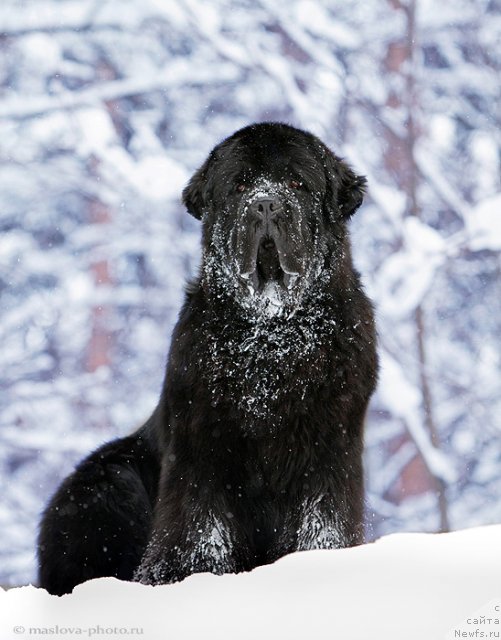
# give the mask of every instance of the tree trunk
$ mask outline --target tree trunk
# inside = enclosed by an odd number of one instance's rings
[[[405,92],[401,94],[394,93],[389,96],[387,107],[406,109],[405,136],[401,139],[395,134],[389,134],[389,149],[386,160],[387,166],[392,172],[400,188],[407,194],[407,215],[421,217],[421,212],[418,199],[419,172],[415,160],[415,148],[419,135],[417,120],[416,72],[415,67],[416,35],[416,0],[409,0],[405,3],[399,0],[390,0],[390,4],[397,10],[403,11],[406,17],[406,29],[405,38],[390,44],[386,60],[386,67],[389,72],[400,74],[404,82]],[[434,415],[433,399],[428,378],[428,365],[426,349],[426,320],[425,311],[421,303],[414,312],[414,319],[419,386],[421,391],[423,420],[430,436],[433,447],[440,448],[440,441]],[[439,531],[449,531],[448,507],[445,482],[440,478],[435,476],[424,459],[425,464],[417,468],[426,469],[431,481],[428,485],[437,494],[439,517]],[[401,479],[405,483],[405,470]]]

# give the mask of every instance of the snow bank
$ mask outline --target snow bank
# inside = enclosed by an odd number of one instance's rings
[[[384,640],[433,640],[468,637],[501,638],[501,557],[499,553],[501,524],[447,534],[398,534],[385,537],[373,544],[346,550],[301,552],[284,558],[273,565],[259,568],[248,574],[216,576],[198,573],[179,584],[153,587],[107,579],[96,580],[78,586],[71,595],[56,598],[32,586],[0,592],[0,636],[2,640],[50,635],[54,637],[137,637],[152,640],[293,640],[297,639]]]

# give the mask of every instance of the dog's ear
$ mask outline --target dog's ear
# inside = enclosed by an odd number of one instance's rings
[[[189,213],[199,220],[201,219],[206,205],[207,180],[209,167],[213,159],[213,154],[211,154],[200,168],[195,172],[182,192],[182,200]]]
[[[328,208],[335,217],[345,219],[345,220],[352,216],[362,203],[366,190],[367,181],[365,177],[356,174],[347,163],[333,154],[330,150],[326,148],[324,158],[324,164],[326,172],[327,183],[326,204]]]
[[[342,216],[346,219],[352,216],[361,205],[366,192],[367,181],[365,177],[355,174],[353,170],[343,161],[339,161],[338,167],[339,171],[340,185],[338,191],[338,206]]]

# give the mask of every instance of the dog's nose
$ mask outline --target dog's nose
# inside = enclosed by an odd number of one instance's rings
[[[272,218],[281,210],[282,206],[278,198],[274,197],[270,197],[268,198],[260,198],[251,203],[250,208],[251,212],[255,214],[261,218],[265,221]]]

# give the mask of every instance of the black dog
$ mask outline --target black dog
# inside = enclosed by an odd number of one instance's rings
[[[189,287],[173,337],[161,399],[152,417],[137,433],[110,443],[90,455],[62,485],[44,513],[39,540],[40,585],[59,595],[91,577],[110,576],[153,584],[175,581],[195,572],[241,572],[298,550],[345,547],[363,541],[363,421],[369,399],[375,387],[377,372],[373,312],[352,264],[346,221],[362,203],[365,182],[311,134],[283,124],[265,123],[244,128],[216,147],[182,194],[189,212],[202,221],[202,263],[199,277]]]

